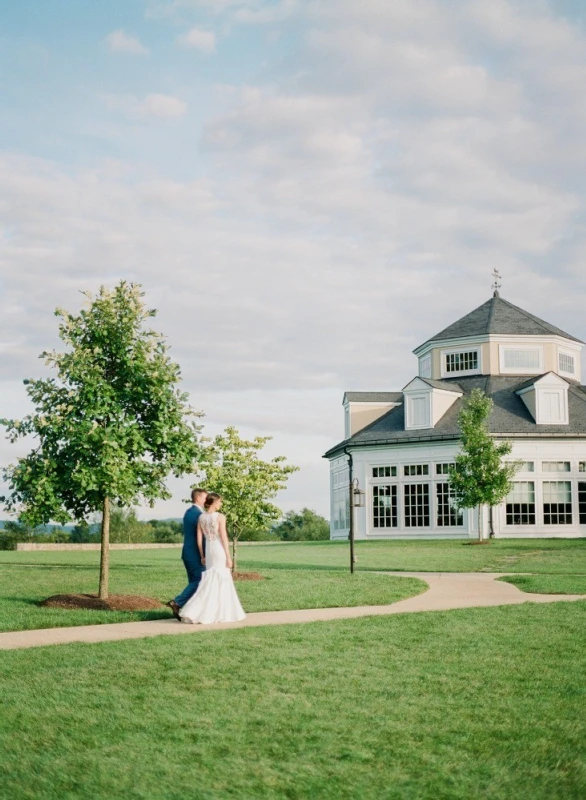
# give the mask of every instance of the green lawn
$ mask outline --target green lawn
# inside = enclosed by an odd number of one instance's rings
[[[93,645],[73,645],[0,653],[3,710],[0,723],[0,747],[4,770],[0,779],[0,796],[17,800],[167,800],[233,798],[436,800],[582,800],[586,795],[586,669],[583,633],[586,623],[586,602],[428,613],[264,629],[249,629]]]
[[[121,612],[86,610],[65,610],[40,607],[37,602],[57,593],[95,593],[97,589],[97,567],[86,558],[90,553],[82,553],[76,560],[71,558],[72,552],[52,554],[52,564],[42,557],[50,554],[39,552],[28,555],[31,564],[0,564],[0,631],[95,624],[171,617],[170,610],[143,612]],[[420,580],[367,573],[352,576],[340,571],[290,570],[262,569],[265,580],[237,582],[237,591],[247,612],[274,610],[387,604],[426,591],[427,585]],[[125,551],[112,551],[111,593],[150,595],[166,602],[185,586],[185,573],[177,551],[165,551],[174,554],[173,559],[151,561],[150,551],[133,551],[133,565],[119,558]]]
[[[579,575],[540,574],[536,575],[520,575],[510,576],[499,579],[517,586],[522,591],[530,593],[553,594],[577,594],[586,595],[586,575]]]
[[[344,542],[335,542],[248,546],[239,548],[239,567],[244,570],[256,570],[267,576],[267,581],[239,583],[238,588],[245,609],[249,611],[313,607],[388,603],[419,592],[423,588],[420,584],[368,574],[374,570],[531,572],[543,577],[525,578],[516,577],[513,582],[525,591],[586,593],[586,540],[497,540],[487,545],[476,546],[457,540],[422,542],[357,542],[357,575],[348,576],[348,545]],[[169,615],[169,611],[136,613],[42,609],[36,603],[52,594],[74,592],[95,592],[97,588],[99,555],[96,551],[24,552],[0,552],[0,630],[7,630],[100,623],[155,618]],[[178,549],[112,551],[111,592],[153,596],[165,601],[183,589],[185,577]]]

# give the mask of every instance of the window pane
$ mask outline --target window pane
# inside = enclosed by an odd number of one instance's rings
[[[453,504],[453,499],[454,495],[448,483],[438,483],[436,486],[437,512],[437,527],[448,526],[458,526],[463,525],[463,511],[455,508]]]
[[[404,465],[404,476],[421,475],[429,475],[429,464],[417,465]]]
[[[429,500],[429,484],[404,485],[405,527],[428,527],[430,523]]]
[[[581,525],[586,524],[586,483],[582,482],[578,482],[578,491],[579,513],[579,522]]]
[[[543,471],[552,472],[570,472],[570,461],[546,461],[542,463],[542,467]]]
[[[573,374],[575,369],[574,364],[574,357],[568,354],[560,353],[559,356],[559,367],[560,371],[562,371]]]
[[[441,475],[446,475],[450,473],[450,469],[455,466],[453,462],[451,463],[440,463],[436,464],[436,474]]]
[[[478,351],[474,350],[460,353],[450,353],[446,354],[446,373],[458,372],[469,371],[478,369]]]
[[[507,369],[539,369],[540,365],[540,351],[533,349],[504,349],[504,367]]]
[[[396,477],[397,475],[397,466],[381,466],[379,467],[372,467],[372,474],[373,478]]]
[[[543,481],[543,498],[544,524],[549,525],[568,524],[572,524],[571,481]]]
[[[372,486],[372,493],[373,515],[373,528],[396,528],[398,523],[397,504],[397,484],[388,485]]]
[[[535,524],[535,487],[534,482],[514,482],[511,490],[506,499],[506,525],[531,525]]]

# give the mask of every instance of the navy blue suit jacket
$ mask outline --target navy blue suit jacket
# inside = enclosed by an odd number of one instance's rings
[[[197,545],[197,532],[198,522],[201,515],[202,511],[193,504],[185,513],[183,520],[183,530],[184,540],[182,552],[182,558],[184,562],[189,562],[201,571],[203,567]],[[205,543],[204,545],[204,554],[205,552]]]

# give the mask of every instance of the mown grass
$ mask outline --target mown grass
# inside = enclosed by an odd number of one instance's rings
[[[96,624],[171,617],[170,610],[142,612],[121,612],[90,610],[68,610],[39,607],[38,602],[57,593],[96,593],[96,566],[67,559],[67,563],[13,564],[0,564],[0,631]],[[283,570],[262,570],[265,580],[237,582],[237,590],[245,610],[249,612],[273,610],[387,604],[425,591],[428,585],[418,580],[365,573],[353,576],[339,571]],[[145,595],[167,601],[185,586],[185,575],[176,550],[174,562],[150,562],[148,551],[133,551],[134,564],[119,563],[117,551],[112,551],[111,593]],[[48,553],[31,553],[33,561]],[[59,558],[72,553],[58,553]]]
[[[541,580],[525,580],[517,585],[525,591],[582,593],[586,570],[586,540],[535,539],[531,540],[496,540],[487,545],[477,546],[455,540],[418,542],[408,541],[357,542],[357,572],[352,579],[348,574],[348,545],[344,542],[328,542],[246,546],[239,549],[240,569],[259,571],[270,579],[263,582],[237,584],[244,607],[250,611],[342,605],[356,605],[386,603],[417,592],[413,584],[401,584],[400,596],[393,594],[398,584],[391,581],[384,584],[369,581],[368,573],[377,570],[413,571],[462,571],[529,572],[551,577]],[[37,602],[56,593],[92,593],[97,589],[99,555],[96,551],[2,552],[0,556],[0,630],[10,630],[150,619],[168,616],[169,611],[133,612],[69,611],[39,608]],[[185,577],[178,549],[111,551],[111,593],[151,595],[165,602],[184,587]]]
[[[586,666],[583,632],[586,621],[586,602],[451,611],[225,632],[90,645],[71,645],[0,654],[3,707],[0,742],[4,770],[0,779],[0,796],[17,800],[112,800],[160,800],[236,798],[435,800],[581,800],[586,796],[585,737]]]
[[[520,590],[530,593],[553,594],[567,594],[586,595],[586,575],[545,575],[519,575],[503,577],[499,579],[517,586]]]
[[[356,542],[357,568],[364,571],[382,570],[463,572],[481,571],[586,574],[586,539],[533,539],[524,540],[498,539],[480,547],[462,540]],[[305,543],[244,546],[239,548],[239,568],[330,569],[347,570],[349,561],[348,542],[307,542]],[[0,551],[0,564],[61,565],[86,566],[95,570],[100,560],[97,552],[68,551],[56,552],[16,552]],[[113,563],[120,567],[152,568],[181,570],[179,550],[172,549],[144,551],[112,551]]]

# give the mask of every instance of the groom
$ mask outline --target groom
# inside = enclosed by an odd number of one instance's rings
[[[208,493],[200,487],[192,490],[191,497],[193,505],[186,511],[183,520],[183,526],[184,542],[181,556],[187,573],[188,583],[183,592],[166,604],[172,611],[176,619],[180,620],[180,610],[197,589],[201,580],[202,574],[206,567],[202,565],[197,544],[197,530],[199,518],[204,510],[204,504]]]

